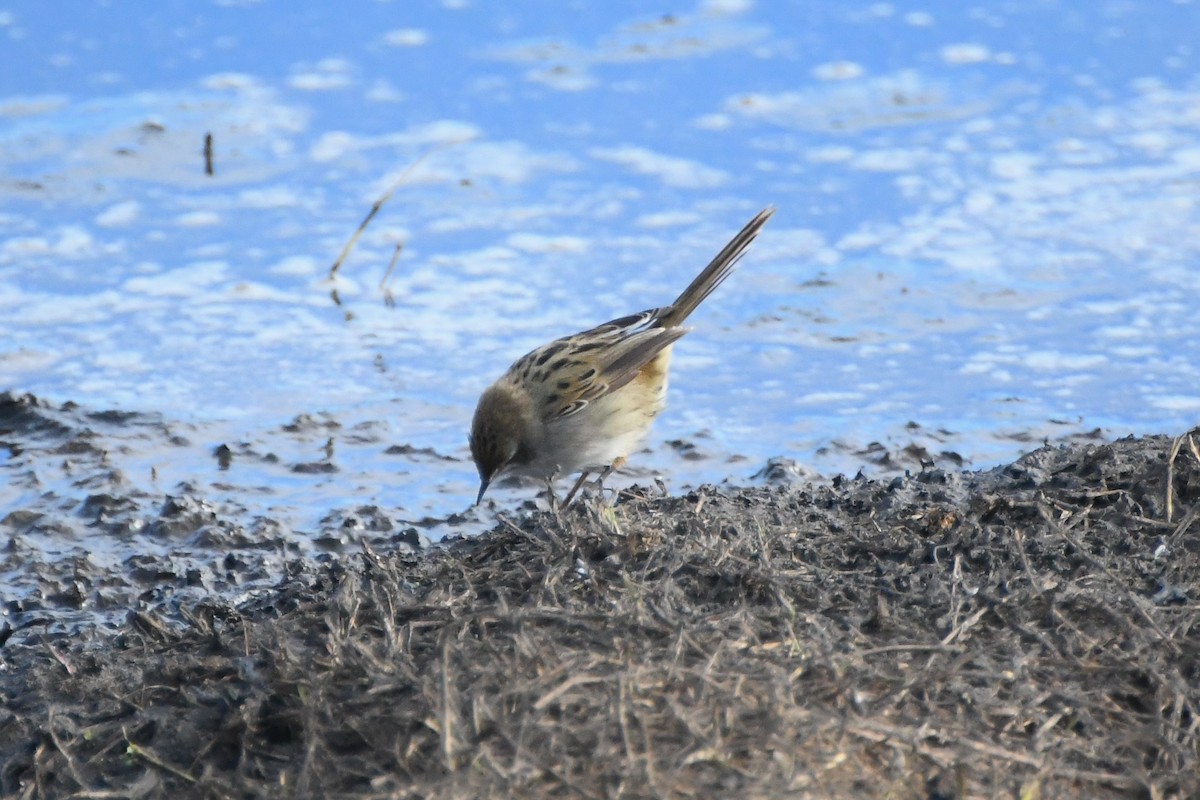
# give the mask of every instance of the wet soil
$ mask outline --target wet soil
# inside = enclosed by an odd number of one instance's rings
[[[20,797],[862,797],[1181,798],[1200,796],[1200,429],[1189,434],[1043,447],[1007,466],[974,472],[928,467],[891,478],[802,479],[783,465],[773,487],[700,490],[676,497],[637,488],[554,511],[521,511],[484,535],[425,546],[386,535],[364,537],[358,553],[282,556],[267,585],[249,595],[217,590],[144,597],[119,624],[75,627],[37,623],[37,614],[10,605],[0,629],[0,795]],[[184,505],[178,515],[199,514],[212,530],[243,531],[250,521]],[[95,565],[75,566],[91,587],[109,573]]]

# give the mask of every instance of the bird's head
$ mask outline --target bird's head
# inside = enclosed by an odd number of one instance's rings
[[[534,422],[531,399],[520,388],[504,383],[496,383],[483,393],[476,408],[469,437],[470,450],[480,477],[480,487],[476,503],[480,502],[490,484],[510,468],[528,461],[529,447],[532,440]]]

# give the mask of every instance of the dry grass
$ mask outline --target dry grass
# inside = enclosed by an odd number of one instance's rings
[[[962,475],[933,472],[894,482],[855,480],[788,490],[709,491],[668,499],[626,494],[613,509],[580,504],[564,514],[522,517],[477,540],[454,542],[417,558],[366,553],[346,564],[302,566],[270,597],[238,610],[215,606],[193,608],[189,619],[52,652],[35,639],[8,643],[0,719],[0,791],[9,796],[377,797],[381,798],[576,797],[1184,798],[1200,795],[1200,635],[1196,623],[1200,593],[1199,458],[1162,437],[1039,452],[1003,470]]]

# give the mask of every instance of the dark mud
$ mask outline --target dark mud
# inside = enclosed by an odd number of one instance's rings
[[[0,655],[0,793],[5,796],[354,797],[980,797],[1179,798],[1200,796],[1200,430],[1188,435],[1042,448],[1006,467],[978,473],[930,469],[885,480],[859,478],[662,497],[656,492],[625,491],[609,506],[590,501],[559,513],[528,513],[485,533],[416,553],[366,544],[357,555],[289,559],[274,587],[240,601],[221,593],[168,607],[148,604],[113,632],[95,626],[64,637],[30,626],[8,631]]]
[[[116,633],[134,613],[150,612],[181,620],[181,609],[217,596],[228,602],[242,602],[278,583],[296,559],[321,563],[368,545],[386,550],[418,548],[428,543],[417,529],[370,503],[320,504],[327,493],[337,492],[337,466],[327,453],[350,439],[383,452],[386,445],[373,431],[345,430],[328,415],[302,416],[251,440],[211,438],[213,432],[146,413],[90,410],[73,403],[53,404],[29,395],[0,392],[0,629],[31,627],[53,637],[70,637],[98,624]],[[312,495],[300,505],[285,493]]]

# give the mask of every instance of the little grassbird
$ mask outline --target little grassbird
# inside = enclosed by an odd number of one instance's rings
[[[477,505],[491,483],[503,475],[522,475],[547,481],[583,471],[565,501],[569,502],[590,472],[602,472],[602,479],[625,462],[665,405],[672,345],[689,330],[680,325],[726,278],[775,210],[768,207],[752,219],[670,305],[642,311],[545,344],[517,360],[500,379],[483,392],[475,411],[468,443],[480,477]]]

